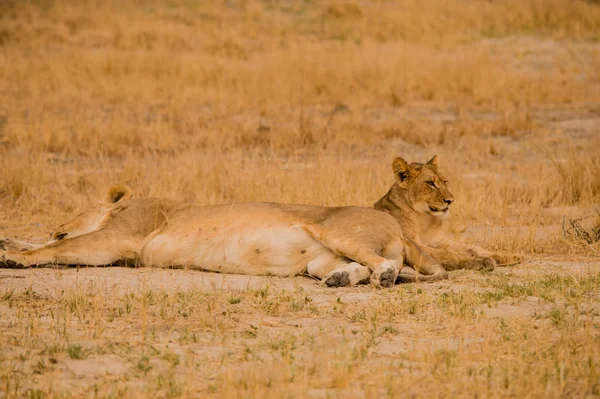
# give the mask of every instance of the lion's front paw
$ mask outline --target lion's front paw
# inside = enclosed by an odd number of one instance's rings
[[[396,262],[392,261],[385,261],[378,265],[371,275],[371,283],[378,287],[392,287],[395,283],[397,275],[396,267]]]
[[[466,269],[482,271],[488,272],[494,270],[496,263],[492,258],[482,257],[475,257],[470,259],[465,260],[463,264],[463,268]]]
[[[492,257],[496,263],[500,266],[510,266],[520,264],[523,260],[523,259],[520,255],[508,253],[497,253],[492,256]]]

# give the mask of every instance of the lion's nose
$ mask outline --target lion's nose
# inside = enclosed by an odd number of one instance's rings
[[[453,203],[454,201],[454,199],[444,199],[444,202],[449,205]]]

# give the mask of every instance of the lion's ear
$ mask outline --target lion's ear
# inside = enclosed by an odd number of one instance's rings
[[[118,184],[112,186],[109,190],[106,196],[102,202],[106,204],[114,204],[120,201],[126,200],[132,198],[132,189],[125,185]]]
[[[394,159],[392,165],[393,171],[398,181],[401,185],[405,185],[408,181],[412,174],[411,167],[402,157],[398,157]]]
[[[437,167],[438,165],[438,159],[437,155],[434,155],[431,160],[428,161],[427,164]]]

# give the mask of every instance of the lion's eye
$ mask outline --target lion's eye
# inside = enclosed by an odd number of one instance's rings
[[[443,181],[444,184],[448,184],[448,181],[446,180]]]
[[[436,187],[434,182],[432,181],[428,181],[425,183],[431,187],[435,188]]]

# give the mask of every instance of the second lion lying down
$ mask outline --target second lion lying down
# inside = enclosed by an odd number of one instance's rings
[[[21,267],[49,264],[106,265],[131,262],[143,266],[178,267],[252,275],[292,276],[305,272],[320,279],[328,286],[354,285],[369,281],[377,286],[391,287],[398,278],[405,281],[430,281],[448,278],[447,270],[465,268],[490,270],[497,264],[518,264],[518,257],[445,240],[441,234],[442,220],[446,217],[453,198],[434,158],[425,164],[407,162],[397,157],[392,164],[396,180],[388,193],[372,207],[327,207],[270,203],[244,203],[208,206],[193,205],[160,198],[131,198],[131,190],[124,186],[113,186],[100,207],[82,214],[53,233],[49,242],[39,245],[7,238],[0,242],[0,266]],[[414,270],[402,269],[404,263]]]

